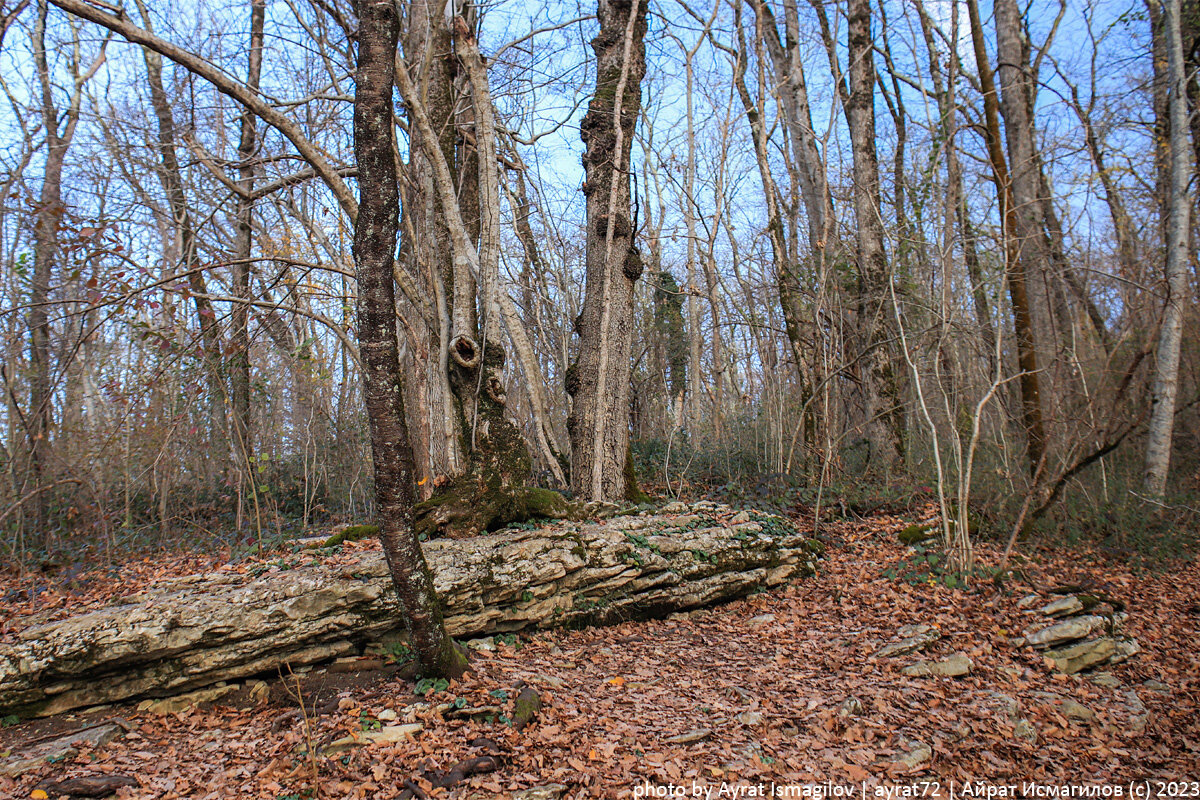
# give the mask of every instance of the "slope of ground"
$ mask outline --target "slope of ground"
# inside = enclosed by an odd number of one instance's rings
[[[826,530],[832,545],[820,579],[801,581],[715,609],[602,629],[542,633],[475,654],[473,675],[445,687],[424,685],[424,699],[394,670],[329,688],[323,709],[302,679],[299,691],[310,699],[302,715],[279,685],[258,705],[244,691],[209,706],[161,716],[128,708],[107,710],[129,722],[125,737],[15,778],[0,777],[0,795],[26,798],[46,779],[120,773],[138,780],[138,788],[119,788],[117,796],[145,798],[286,798],[505,797],[532,787],[560,784],[542,797],[620,797],[722,791],[800,792],[802,784],[849,785],[909,786],[928,779],[1111,785],[1142,779],[1197,780],[1200,761],[1200,571],[1194,563],[1162,575],[1138,576],[1086,553],[1039,554],[1018,585],[967,592],[885,577],[909,552],[894,537],[910,520],[882,518]],[[1142,654],[1109,670],[1111,680],[1053,674],[1040,656],[1009,641],[1030,621],[1016,600],[1028,591],[1066,583],[1096,585],[1128,604],[1128,631],[1142,643]],[[884,660],[874,653],[908,623],[934,624],[943,636],[925,653]],[[939,658],[961,652],[975,663],[971,674],[957,678],[905,676],[900,670],[920,658]],[[506,724],[523,683],[536,687],[545,705],[532,723],[519,730]],[[389,743],[328,745],[412,722],[423,729]],[[432,786],[439,774],[474,757],[479,772],[446,789]],[[43,730],[23,725],[3,731],[0,750],[9,749]]]

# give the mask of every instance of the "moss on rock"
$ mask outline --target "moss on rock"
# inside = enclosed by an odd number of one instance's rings
[[[460,539],[478,535],[515,523],[525,522],[532,519],[564,519],[572,515],[577,508],[561,494],[552,490],[525,486],[489,486],[468,476],[449,484],[446,490],[414,507],[414,528],[418,534],[430,538],[442,536],[455,539]]]
[[[379,526],[371,524],[363,524],[350,526],[332,535],[319,544],[313,545],[309,549],[332,547],[351,541],[357,541],[377,536],[379,532]]]

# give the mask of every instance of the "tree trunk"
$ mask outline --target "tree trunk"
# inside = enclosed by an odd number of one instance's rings
[[[239,166],[239,186],[245,194],[239,194],[236,211],[236,230],[234,262],[232,266],[232,294],[238,300],[232,304],[229,365],[233,414],[233,437],[240,468],[245,473],[242,480],[253,483],[256,479],[250,460],[255,453],[253,435],[250,390],[250,343],[248,326],[250,262],[253,250],[253,191],[255,172],[253,161],[257,147],[256,118],[251,109],[243,107],[238,148]],[[249,59],[246,86],[251,92],[258,93],[262,62],[265,12],[265,0],[251,0]]]
[[[53,422],[49,308],[51,283],[59,246],[59,233],[63,217],[62,178],[65,159],[79,119],[83,87],[104,61],[107,38],[102,45],[97,58],[86,73],[79,74],[80,63],[71,63],[74,86],[67,109],[61,111],[54,103],[52,79],[45,42],[48,7],[46,0],[39,1],[33,34],[33,50],[38,79],[46,155],[41,189],[34,226],[34,261],[27,326],[30,337],[30,402],[26,425],[29,444],[28,488],[37,493],[30,505],[33,513],[30,529],[43,531],[51,510],[46,474],[51,451],[50,440]]]
[[[645,73],[646,3],[642,0],[598,0],[599,34],[591,43],[597,58],[597,88],[580,128],[586,151],[584,155],[587,233],[586,282],[584,305],[575,325],[581,341],[577,361],[567,370],[567,391],[574,398],[568,425],[572,446],[572,485],[578,496],[605,502],[621,502],[627,495],[626,465],[629,437],[629,410],[634,286],[643,269],[630,216],[630,156],[634,130],[641,106],[641,81]]]
[[[358,331],[363,367],[364,396],[371,434],[376,499],[383,549],[413,649],[425,674],[453,676],[462,672],[466,663],[447,634],[432,577],[412,527],[412,508],[414,496],[412,453],[403,404],[396,323],[393,269],[399,210],[397,175],[393,152],[393,89],[395,82],[395,55],[398,42],[398,20],[393,0],[373,0],[359,3],[358,57],[354,111],[354,137],[360,195],[363,199],[355,225],[353,246],[358,284]]]
[[[215,445],[210,452],[218,454],[222,468],[227,462],[222,461],[228,456],[225,416],[225,389],[221,365],[222,351],[220,326],[211,301],[203,271],[199,266],[195,228],[188,205],[176,149],[174,117],[164,85],[162,55],[145,46],[143,50],[152,106],[158,126],[157,147],[161,164],[160,176],[171,212],[179,249],[179,263],[175,268],[182,267],[192,296],[203,347],[205,371],[208,379],[210,435]],[[145,29],[152,32],[152,22],[144,0],[138,0],[138,6]]]
[[[873,465],[881,461],[885,470],[903,457],[904,422],[899,370],[894,363],[892,339],[895,332],[895,320],[889,289],[892,278],[889,272],[880,202],[880,181],[875,147],[876,127],[874,108],[875,72],[871,31],[870,0],[849,0],[847,27],[849,91],[844,103],[851,140],[858,263],[857,325],[859,335],[857,353],[862,359],[862,378],[863,412]]]
[[[1000,142],[999,102],[989,62],[977,0],[968,0],[967,5],[975,56],[984,102],[985,120],[984,135],[1000,206],[1005,248],[1005,266],[1013,316],[1019,368],[1023,428],[1027,438],[1027,453],[1031,475],[1037,474],[1046,450],[1046,437],[1041,396],[1041,385],[1027,283],[1027,274],[1016,232],[1018,225],[1006,159]]]
[[[29,465],[29,489],[38,492],[37,499],[28,505],[33,512],[29,528],[36,531],[43,530],[49,514],[49,495],[44,489],[48,464],[53,413],[51,403],[50,327],[48,313],[51,280],[58,247],[58,235],[63,212],[61,185],[64,160],[70,141],[59,136],[59,112],[54,104],[49,67],[45,46],[47,7],[44,2],[39,4],[34,36],[34,53],[42,94],[42,120],[46,138],[46,157],[34,231],[34,266],[31,285],[28,321],[30,356],[30,403],[28,415]]]
[[[1166,267],[1167,285],[1166,300],[1160,327],[1152,392],[1152,406],[1147,439],[1145,463],[1145,489],[1151,497],[1160,498],[1165,494],[1172,447],[1185,297],[1188,291],[1188,241],[1191,200],[1188,194],[1190,171],[1188,162],[1186,77],[1181,36],[1181,0],[1163,0],[1163,28],[1168,64],[1169,181],[1167,198],[1168,218],[1166,229]]]

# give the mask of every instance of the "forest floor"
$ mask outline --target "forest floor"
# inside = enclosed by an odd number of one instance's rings
[[[243,692],[180,713],[156,714],[127,705],[92,714],[31,721],[0,730],[0,753],[74,726],[120,716],[129,731],[122,738],[13,778],[0,775],[0,797],[45,797],[37,788],[69,776],[128,775],[139,785],[119,789],[116,796],[143,798],[270,798],[523,797],[882,797],[945,796],[972,797],[969,780],[1016,788],[1002,796],[1062,796],[1024,785],[1089,786],[1107,796],[1129,796],[1132,780],[1158,795],[1160,781],[1200,781],[1200,567],[1194,562],[1143,575],[1095,552],[1039,550],[1001,590],[988,581],[969,591],[887,576],[912,555],[895,534],[913,519],[885,516],[823,527],[830,548],[819,575],[719,607],[600,629],[536,632],[473,654],[473,673],[446,686],[427,686],[422,698],[395,668],[368,658],[353,672],[312,672],[275,685],[263,699]],[[1124,601],[1130,616],[1124,628],[1141,643],[1142,653],[1097,677],[1056,675],[1034,651],[1011,642],[1031,621],[1017,599],[1064,584],[1083,584]],[[943,636],[924,653],[889,659],[874,655],[902,625],[933,624]],[[939,658],[965,653],[974,668],[964,677],[907,677],[900,670],[920,658]],[[537,688],[544,704],[534,721],[519,731],[505,723],[523,683]],[[382,726],[421,723],[423,727],[397,741],[320,749],[345,738],[365,740]],[[454,766],[471,774],[449,789],[433,786]],[[456,720],[456,707],[497,709]],[[1160,793],[1196,797],[1195,783]],[[159,575],[164,562],[144,562],[140,572]],[[295,680],[306,700],[301,714],[294,696]],[[192,558],[177,566],[184,572],[201,566]]]

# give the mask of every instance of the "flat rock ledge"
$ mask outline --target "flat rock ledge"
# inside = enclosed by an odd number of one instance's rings
[[[0,644],[0,715],[41,716],[145,696],[163,697],[291,666],[317,663],[360,652],[367,643],[396,637],[403,628],[382,552],[366,550],[355,564],[309,557],[309,563],[255,577],[218,571],[174,580],[114,605],[24,629],[15,643]],[[588,523],[562,523],[535,530],[506,530],[467,540],[436,540],[423,544],[452,635],[459,639],[534,628],[609,624],[635,618],[650,618],[733,599],[796,577],[814,574],[822,546],[781,517],[704,502],[685,507],[676,502],[661,512],[647,512]]]

